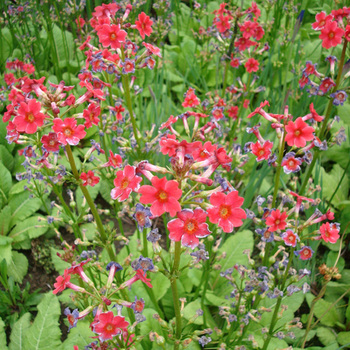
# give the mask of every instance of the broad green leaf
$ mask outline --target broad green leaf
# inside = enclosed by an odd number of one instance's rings
[[[12,255],[12,247],[11,242],[12,244],[12,238],[5,236],[1,236],[0,234],[0,254],[1,260],[3,259],[7,260],[6,261],[8,265],[11,261]]]
[[[196,317],[196,314],[197,310],[201,309],[201,303],[199,297],[198,299],[190,303],[185,306],[182,312],[183,313],[183,317],[188,320],[193,319],[194,321],[193,323],[198,325],[202,325],[203,323],[203,316]]]
[[[16,243],[21,242],[27,239],[27,238],[32,239],[36,238],[42,235],[47,231],[49,227],[45,218],[38,216],[32,216],[18,223],[12,230],[9,235],[9,236],[13,238],[13,242]]]
[[[0,145],[0,162],[2,162],[10,172],[13,170],[14,163],[14,159],[12,155],[9,151],[4,145]]]
[[[0,185],[0,196],[2,197],[3,203],[6,202],[7,202],[10,189],[12,185],[12,177],[10,172],[0,161],[0,180],[1,178]]]
[[[13,196],[9,202],[9,204],[12,210],[11,221],[11,227],[18,223],[20,221],[25,219],[30,216],[35,212],[41,207],[42,203],[38,198],[29,198],[29,192],[23,192]]]
[[[150,274],[151,280],[151,282],[153,286],[153,290],[157,301],[161,299],[166,293],[167,291],[170,287],[170,283],[169,279],[164,276],[164,275],[160,273],[156,273],[154,274]]]
[[[75,198],[76,196],[76,201],[78,210],[81,210],[83,202],[85,203],[85,206],[88,206],[86,201],[84,200],[84,196],[80,188],[79,187],[76,191]],[[93,199],[94,201],[98,194],[100,186],[100,183],[98,183],[98,184],[92,187],[91,186],[87,186],[86,188],[88,191],[92,199]]]
[[[332,327],[333,326],[338,322],[340,321],[339,316],[335,308],[331,306],[333,304],[322,299],[320,299],[315,303],[314,312],[315,316],[319,319],[320,319],[320,323],[326,326]],[[311,294],[307,295],[306,299],[310,307],[313,298]],[[328,312],[324,315],[323,315],[326,311]]]
[[[15,281],[21,283],[28,270],[28,261],[25,255],[24,254],[13,251],[12,254],[12,259],[10,263],[8,265],[8,274],[13,277]]]
[[[143,314],[146,318],[146,320],[140,324],[140,328],[141,334],[145,336],[144,341],[147,346],[147,349],[152,349],[152,344],[149,339],[149,333],[152,332],[156,332],[158,335],[166,337],[165,338],[166,341],[167,339],[165,332],[163,333],[162,328],[157,320],[153,318],[153,315],[158,313],[153,309],[147,308],[143,310]]]
[[[52,263],[54,264],[56,272],[57,270],[59,274],[63,275],[65,269],[71,266],[71,264],[62,260],[62,259],[57,256],[57,253],[63,254],[65,252],[62,250],[58,250],[52,247],[51,248],[50,247]]]
[[[337,340],[340,345],[348,345],[350,348],[350,332],[340,332],[339,334],[338,332]]]
[[[61,312],[59,303],[56,296],[51,292],[45,295],[45,296],[38,306],[39,311],[32,325],[25,334],[24,343],[24,348],[32,350],[49,350],[56,349],[62,345],[60,339],[61,333],[58,322]]]
[[[8,350],[7,345],[5,329],[5,324],[1,318],[0,319],[0,349]]]
[[[72,350],[74,345],[76,345],[81,349],[82,349],[93,341],[92,337],[96,336],[95,335],[91,330],[89,326],[89,322],[82,320],[78,322],[76,327],[71,328],[67,338],[63,343],[60,349],[63,350]]]
[[[331,329],[324,327],[319,327],[316,332],[317,336],[324,346],[325,345],[330,345],[334,343],[336,343],[336,335]]]
[[[0,235],[7,235],[9,228],[11,217],[11,209],[7,204],[0,212]]]
[[[31,314],[29,313],[25,313],[13,326],[10,338],[9,350],[26,350],[24,347],[24,337],[25,333],[30,326]]]

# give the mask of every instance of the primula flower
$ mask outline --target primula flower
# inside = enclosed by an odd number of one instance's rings
[[[246,69],[248,73],[255,72],[257,72],[259,69],[259,62],[253,58],[249,58],[246,63],[245,66]]]
[[[52,132],[47,135],[43,135],[41,139],[41,141],[46,151],[51,152],[58,152],[59,150],[60,144],[58,140],[57,134],[53,132]]]
[[[68,307],[67,307],[64,312],[64,313],[67,317],[68,323],[69,323],[69,327],[68,331],[69,333],[70,329],[77,326],[78,319],[79,317],[79,313],[78,309],[73,310],[73,312],[72,313]]]
[[[110,110],[114,113],[116,113],[116,119],[121,121],[122,119],[123,121],[123,117],[122,112],[126,111],[125,110],[125,108],[121,105],[123,104],[119,104],[117,103],[116,102],[115,107],[109,107]]]
[[[326,78],[322,80],[319,86],[319,90],[324,94],[326,94],[334,85],[335,87],[335,82],[330,78]]]
[[[322,47],[329,49],[329,48],[334,47],[341,43],[343,35],[344,35],[344,30],[341,28],[339,28],[337,22],[333,21],[328,21],[325,25],[320,34],[319,37],[322,41]]]
[[[114,184],[115,188],[111,192],[111,196],[114,200],[118,199],[119,202],[126,200],[130,195],[132,191],[137,192],[139,188],[139,185],[142,180],[141,176],[137,176],[135,171],[135,167],[128,165],[124,169],[117,172],[114,180]]]
[[[63,120],[58,118],[53,119],[53,131],[57,133],[58,140],[61,144],[65,145],[69,144],[70,145],[77,145],[81,139],[83,139],[86,135],[85,129],[84,125],[77,125],[77,122],[75,118],[67,118]]]
[[[236,120],[238,116],[238,112],[239,110],[238,106],[231,106],[228,111],[228,116],[233,119]]]
[[[151,222],[150,217],[153,215],[148,207],[144,207],[142,204],[138,203],[137,202],[135,209],[135,213],[133,216],[133,217],[136,221],[138,225],[139,229],[148,228],[152,227],[151,226]]]
[[[200,102],[198,98],[195,94],[193,90],[191,88],[191,91],[188,91],[186,94],[186,96],[184,101],[182,104],[183,107],[188,107],[192,108],[200,104]]]
[[[144,204],[151,204],[151,211],[153,216],[159,216],[166,212],[168,212],[173,218],[177,212],[181,210],[181,207],[178,201],[182,195],[182,191],[179,187],[178,181],[172,180],[169,181],[164,177],[160,179],[156,176],[153,176],[151,182],[153,186],[147,185],[142,185],[138,191],[141,195],[140,202]]]
[[[291,121],[289,121],[285,128],[285,129],[287,133],[285,139],[288,145],[290,146],[303,147],[305,146],[307,141],[309,141],[313,140],[314,136],[313,137],[314,128],[305,123],[300,116],[295,120],[295,122]]]
[[[20,103],[20,107],[18,108],[16,117],[13,120],[14,126],[15,124],[17,132],[24,132],[28,134],[34,134],[37,130],[37,128],[42,126],[46,117],[43,113],[40,112],[41,108],[41,103],[32,98],[28,103],[22,102]]]
[[[119,316],[114,316],[113,311],[108,312],[99,314],[98,318],[98,322],[94,324],[93,329],[95,333],[99,334],[100,341],[105,341],[109,339],[113,339],[115,335],[119,334],[129,326],[129,322],[125,321],[125,317]]]
[[[136,72],[135,71],[135,61],[130,59],[126,58],[124,62],[121,62],[122,68],[123,66],[122,73],[123,74],[127,74]]]
[[[162,56],[159,48],[158,47],[145,42],[142,43],[148,51],[149,54],[152,54],[161,58]]]
[[[135,21],[136,29],[139,31],[142,38],[143,39],[145,39],[145,35],[148,36],[153,32],[152,27],[153,21],[149,19],[151,18],[148,16],[143,12],[142,13],[138,15],[138,21]]]
[[[210,141],[206,141],[203,146],[199,146],[201,147],[195,149],[192,154],[193,159],[197,162],[203,161],[207,159],[211,156],[213,155],[217,148],[217,146],[212,144]]]
[[[304,246],[299,250],[294,252],[294,254],[300,258],[302,260],[307,260],[311,259],[312,256],[314,252],[311,248],[312,247]]]
[[[327,221],[327,223],[322,224],[320,228],[321,238],[326,242],[332,243],[332,244],[336,243],[340,236],[338,235],[339,231],[336,226],[337,225],[330,225]]]
[[[110,152],[109,150],[110,156],[108,158],[108,162],[104,164],[103,163],[103,167],[105,167],[110,166],[114,168],[114,169],[121,166],[122,162],[122,157],[120,155],[116,154],[115,155],[111,149]]]
[[[243,224],[242,219],[246,219],[246,214],[244,210],[239,207],[244,203],[244,198],[238,196],[238,191],[233,191],[226,195],[220,192],[214,193],[210,196],[210,203],[214,206],[208,209],[209,222],[216,224],[223,229],[223,231],[228,233],[233,231],[234,227],[238,227]]]
[[[329,97],[333,98],[333,104],[337,106],[339,105],[343,105],[346,100],[348,95],[346,93],[344,90],[339,90],[335,92],[329,95],[331,96]]]
[[[101,43],[103,47],[107,47],[111,46],[113,49],[117,49],[121,47],[121,43],[124,43],[127,33],[123,30],[121,30],[119,25],[117,25],[111,24],[113,25],[104,24],[98,28],[97,34]]]
[[[98,125],[99,121],[100,121],[99,117],[101,112],[100,106],[94,103],[90,103],[87,110],[86,108],[83,112],[83,116],[85,120],[85,122],[84,124],[86,128],[88,128],[92,127],[92,124],[97,125]]]
[[[285,173],[288,174],[292,172],[297,172],[301,170],[300,165],[302,164],[302,160],[300,158],[296,158],[294,152],[291,152],[287,154],[286,155],[283,159],[281,164]]]
[[[298,241],[300,240],[297,234],[292,231],[294,230],[288,229],[287,231],[283,233],[281,237],[283,238],[284,242],[287,246],[290,246],[295,247]]]
[[[85,186],[89,185],[93,187],[97,184],[99,183],[100,178],[94,175],[94,172],[91,170],[89,170],[88,173],[81,173],[80,177],[83,181],[82,185]]]
[[[230,25],[229,20],[230,20],[230,16],[226,16],[220,15],[219,18],[216,18],[215,25],[220,33],[224,33],[225,31],[230,29]]]
[[[270,215],[266,218],[266,226],[270,226],[267,231],[274,232],[278,230],[284,230],[287,224],[286,221],[287,217],[288,217],[286,212],[282,212],[281,213],[279,209],[275,210],[271,210]]]
[[[171,135],[168,134],[161,138],[160,142],[159,140],[160,149],[162,154],[166,155],[168,154],[170,158],[176,154],[176,150],[179,144],[179,143],[176,139],[176,135],[170,134]]]
[[[240,66],[240,62],[239,58],[237,58],[231,57],[230,65],[234,68],[238,68]]]
[[[255,35],[256,27],[257,29],[258,25],[256,22],[249,21],[245,21],[240,27],[240,30],[242,33],[243,38],[248,39]]]
[[[327,23],[332,21],[333,17],[332,15],[327,15],[326,12],[322,11],[320,13],[316,14],[316,22],[312,24],[312,28],[315,30],[320,30],[324,28],[326,24]]]
[[[208,226],[205,222],[207,217],[207,213],[201,209],[197,208],[193,211],[189,209],[185,209],[177,213],[177,218],[172,220],[168,223],[167,227],[169,231],[169,238],[174,241],[181,241],[182,245],[193,249],[198,246],[199,242],[199,238],[203,238],[207,236],[211,233],[208,228]]]
[[[262,145],[259,140],[255,143],[251,143],[250,146],[252,153],[258,158],[255,160],[260,161],[264,159],[266,160],[270,157],[271,153],[271,150],[273,146],[273,143],[269,141],[265,141]]]

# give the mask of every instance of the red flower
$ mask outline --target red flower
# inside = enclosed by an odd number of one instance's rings
[[[176,139],[176,136],[172,134],[168,135],[166,135],[160,139],[159,144],[161,148],[161,153],[165,155],[169,154],[169,157],[171,157],[175,155],[177,147],[178,147],[179,143]]]
[[[90,170],[89,169],[88,173],[84,173],[84,172],[80,175],[80,179],[84,180],[83,181],[83,186],[85,186],[89,185],[93,187],[94,186],[99,183],[100,178],[96,176],[94,176],[94,172]]]
[[[101,112],[100,106],[94,103],[90,103],[87,110],[86,108],[83,112],[83,117],[85,118],[85,122],[84,124],[86,128],[88,128],[92,127],[92,124],[97,125],[98,125],[99,121],[100,121],[99,116]]]
[[[246,63],[245,66],[246,69],[248,73],[254,72],[258,71],[259,67],[259,62],[253,58],[249,58]]]
[[[168,223],[167,227],[169,231],[169,238],[174,241],[181,241],[182,245],[189,247],[193,249],[198,246],[199,242],[199,238],[203,238],[207,236],[211,233],[208,228],[208,226],[205,222],[207,217],[207,213],[201,209],[197,208],[193,211],[188,209],[181,210],[183,211],[177,213],[177,218],[172,220]]]
[[[231,106],[228,111],[228,116],[233,119],[236,120],[238,116],[238,112],[239,110],[238,106]]]
[[[32,134],[36,132],[38,127],[41,127],[46,117],[43,113],[40,112],[41,108],[41,103],[32,98],[28,103],[21,102],[17,112],[17,116],[14,118],[13,122],[16,126],[17,132],[24,132],[28,134]]]
[[[63,291],[64,290],[68,287],[67,285],[69,282],[71,277],[67,270],[65,270],[63,276],[58,276],[56,279],[56,283],[54,283],[55,291],[54,289],[53,294],[56,294]]]
[[[338,27],[337,22],[333,21],[329,21],[329,23],[328,21],[322,30],[321,31],[321,35],[320,33],[319,38],[324,41],[322,41],[322,47],[328,49],[332,47],[334,47],[341,43],[342,39],[343,34],[344,36],[344,31],[343,29]]]
[[[143,42],[142,44],[144,45],[149,52],[147,53],[152,54],[153,54],[161,58],[162,56],[160,52],[160,49],[157,47],[148,43]]]
[[[299,251],[295,251],[294,254],[300,258],[302,260],[307,260],[311,259],[312,256],[314,252],[313,251],[310,247],[306,246],[303,246]]]
[[[287,133],[285,139],[288,145],[290,146],[303,147],[305,146],[307,141],[309,141],[313,140],[314,136],[313,137],[314,128],[305,123],[300,116],[295,120],[295,122],[291,121],[290,120],[288,124],[285,128],[285,129]]]
[[[322,80],[319,86],[319,90],[323,92],[324,94],[328,92],[332,87],[336,85],[332,79],[330,78],[326,78]]]
[[[216,18],[215,24],[217,28],[220,33],[224,33],[225,31],[230,29],[230,25],[229,20],[230,20],[230,16],[226,16],[220,15],[219,18]]]
[[[281,213],[279,209],[275,210],[272,210],[270,214],[266,219],[266,226],[270,226],[268,230],[268,231],[273,232],[274,232],[278,230],[284,230],[287,224],[286,221],[287,217],[287,213],[283,212]]]
[[[271,150],[273,146],[273,143],[269,141],[266,141],[261,145],[260,141],[255,142],[257,143],[252,143],[250,146],[252,153],[258,158],[255,160],[260,161],[264,159],[267,161],[271,154]]]
[[[291,230],[290,229],[283,233],[281,237],[283,238],[284,242],[287,246],[290,246],[295,247],[297,243],[300,239],[299,239],[298,235]]]
[[[234,68],[238,68],[240,66],[240,62],[239,58],[234,58],[232,53],[231,62],[230,60],[230,65]]]
[[[159,179],[156,175],[151,179],[152,186],[148,185],[142,185],[138,192],[141,194],[140,202],[143,204],[152,204],[150,209],[153,216],[159,216],[166,212],[169,212],[170,216],[174,217],[177,212],[181,210],[181,207],[178,201],[182,194],[182,190],[179,189],[179,185],[177,181],[173,180],[168,181],[165,177]]]
[[[168,128],[178,120],[178,117],[174,117],[172,114],[167,121],[161,124],[160,128],[158,129],[161,130],[165,128]]]
[[[111,196],[114,200],[118,199],[119,202],[126,200],[130,195],[132,191],[138,192],[140,182],[143,181],[141,177],[136,175],[135,171],[135,167],[128,165],[124,169],[117,172],[114,180],[114,184],[115,188],[111,192]]]
[[[56,133],[55,133],[52,132],[47,135],[43,135],[41,139],[41,141],[45,148],[48,152],[55,152],[59,151],[60,144]]]
[[[348,41],[350,41],[350,25],[347,25],[345,31],[345,39]]]
[[[200,100],[198,98],[195,94],[193,90],[194,89],[190,89],[186,92],[186,96],[184,101],[182,104],[183,107],[188,107],[192,108],[200,104]]]
[[[103,165],[105,167],[110,166],[114,168],[120,167],[122,163],[122,158],[121,156],[117,154],[113,154],[112,150],[109,151],[110,155],[108,159],[108,162]]]
[[[328,15],[323,11],[319,12],[321,13],[316,14],[316,22],[312,24],[312,28],[315,30],[320,30],[324,28],[326,24],[327,23],[331,22],[333,17],[332,15]]]
[[[249,21],[245,21],[240,27],[240,30],[242,33],[243,38],[248,39],[255,35],[256,27],[257,29],[258,25],[256,22]]]
[[[214,153],[217,148],[217,146],[212,144],[210,141],[206,141],[203,146],[200,147],[195,149],[192,154],[193,157],[196,162],[204,161],[214,154]]]
[[[249,107],[250,101],[249,99],[245,99],[243,103],[243,108],[247,109]]]
[[[281,164],[283,168],[285,173],[288,174],[292,172],[296,172],[300,171],[300,166],[302,163],[302,162],[299,158],[295,158],[295,156],[294,152],[288,156],[286,156],[283,160]]]
[[[338,235],[339,231],[336,226],[337,225],[330,225],[327,221],[327,223],[322,224],[320,228],[321,237],[325,242],[334,243],[332,244],[336,243],[340,236]]]
[[[122,105],[117,103],[116,105],[115,103],[115,107],[109,107],[112,112],[116,113],[116,119],[121,121],[122,119],[123,121],[123,117],[122,112],[126,111],[125,110],[125,109]]]
[[[77,145],[81,139],[85,137],[86,133],[84,130],[84,125],[78,125],[77,127],[77,122],[75,118],[67,118],[64,120],[57,118],[53,119],[53,131],[57,132],[59,142],[64,145]]]
[[[256,43],[248,39],[242,37],[235,41],[234,47],[235,46],[236,48],[237,46],[239,51],[243,51],[250,47],[251,46],[255,45]]]
[[[318,122],[319,122],[323,121],[324,117],[325,116],[320,116],[316,111],[314,107],[314,105],[312,102],[309,107],[310,111],[311,114],[313,119]]]
[[[124,43],[127,33],[123,30],[121,30],[119,25],[115,25],[113,24],[111,25],[105,24],[103,25],[98,27],[98,31],[97,33],[100,41],[103,47],[107,47],[111,46],[113,49],[117,49],[121,47],[121,43]]]
[[[101,313],[98,317],[98,322],[94,324],[93,328],[95,333],[99,334],[100,341],[105,341],[109,339],[112,339],[115,335],[119,334],[129,326],[129,322],[125,321],[125,317],[119,316],[114,316],[113,312],[110,311],[105,313]]]
[[[212,194],[210,198],[210,203],[214,206],[208,209],[209,220],[211,223],[218,224],[223,230],[223,231],[228,233],[233,231],[234,227],[238,227],[243,224],[242,219],[246,219],[246,214],[244,210],[239,207],[244,203],[244,199],[238,195],[238,191],[233,191],[226,195],[220,192]]]
[[[142,38],[143,39],[145,39],[145,35],[150,36],[150,35],[153,31],[151,27],[153,23],[149,16],[147,16],[143,11],[142,13],[138,15],[138,21],[135,21],[136,29],[139,31]]]

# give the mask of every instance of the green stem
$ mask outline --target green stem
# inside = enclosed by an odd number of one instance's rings
[[[332,94],[333,93],[338,90],[340,83],[341,78],[344,65],[347,45],[347,40],[344,40],[344,42],[340,60],[339,65],[338,73],[335,85],[332,90]],[[312,161],[304,177],[299,193],[301,195],[303,195],[308,181],[311,176],[314,167],[319,155],[320,151],[316,150]],[[319,139],[322,140],[325,134],[332,109],[333,105],[333,101],[334,100],[330,99],[327,106],[323,123],[318,135]]]
[[[277,318],[278,314],[282,301],[283,297],[278,297],[274,312],[272,317],[268,334],[263,346],[262,350],[266,350],[273,335],[275,326],[278,320]],[[287,280],[289,271],[292,263],[293,255],[295,248],[293,247],[290,252],[288,264],[284,273],[281,286],[281,287],[282,292],[284,288]]]
[[[178,289],[177,285],[177,281],[179,273],[179,269],[181,252],[181,241],[175,242],[175,246],[174,263],[172,270],[171,285],[173,299],[175,315],[176,319],[176,328],[175,337],[174,350],[178,350],[181,337],[182,325],[180,306],[179,299]]]
[[[127,74],[123,74],[122,77],[122,83],[124,91],[124,95],[128,111],[129,111],[131,121],[135,138],[138,145],[139,150],[141,150],[141,140],[138,134],[138,131],[135,118],[133,113],[131,97],[129,85],[129,77]],[[125,61],[125,54],[123,48],[121,48],[122,56],[122,60]]]

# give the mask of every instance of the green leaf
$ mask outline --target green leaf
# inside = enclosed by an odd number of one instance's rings
[[[10,172],[0,161],[0,180],[1,178],[0,185],[0,197],[1,195],[3,201],[7,202],[8,198],[7,198],[11,187],[12,185],[12,177]]]
[[[336,343],[336,336],[334,332],[333,333],[331,329],[324,327],[318,327],[316,333],[319,339],[322,343],[324,345],[330,345],[334,343]]]
[[[197,310],[201,309],[201,304],[200,299],[198,299],[190,303],[185,306],[182,312],[183,313],[183,317],[188,320],[193,319],[196,315]],[[202,325],[203,323],[203,316],[198,316],[200,317],[196,317],[193,323],[198,325]]]
[[[46,220],[42,217],[38,216],[32,216],[18,223],[12,230],[9,235],[9,236],[13,238],[13,242],[16,243],[21,242],[27,239],[33,239],[45,234],[49,227]],[[40,217],[40,221],[38,220]]]
[[[339,333],[338,334],[337,341],[338,341],[340,345],[350,345],[350,332],[341,332]]]
[[[11,242],[12,244],[12,238],[5,236],[0,236],[0,254],[1,260],[3,259],[7,260],[6,261],[8,265],[11,261],[12,255],[12,247]]]
[[[320,319],[320,323],[326,326],[332,327],[333,326],[339,321],[339,317],[337,312],[330,302],[325,301],[324,299],[321,299],[316,302],[314,309],[314,313],[317,318]],[[310,307],[313,296],[309,294],[308,294],[306,298],[307,301]],[[327,310],[327,312],[323,317],[323,315]]]
[[[30,313],[25,313],[13,326],[10,338],[9,350],[26,350],[24,347],[24,336],[27,329],[30,328],[30,321],[31,317]]]
[[[5,324],[1,318],[0,319],[0,348],[5,350],[9,349],[7,347],[6,334],[4,328],[5,328]]]
[[[88,322],[82,320],[78,322],[76,327],[71,328],[67,338],[63,343],[61,347],[61,350],[72,350],[74,345],[76,345],[81,349],[92,342],[92,338],[96,334],[92,332],[89,326],[91,324]]]
[[[8,274],[13,277],[15,281],[21,283],[28,270],[28,261],[25,255],[24,254],[13,251],[12,254],[12,259],[10,263],[8,265]]]
[[[58,348],[61,344],[60,338],[61,334],[58,321],[61,313],[59,302],[56,296],[51,292],[45,295],[45,296],[38,306],[39,311],[32,325],[25,334],[24,341],[24,348],[34,350],[50,350]]]
[[[71,264],[62,260],[62,259],[57,256],[57,253],[64,254],[64,251],[62,250],[58,250],[52,247],[50,248],[51,254],[51,260],[55,267],[55,270],[58,271],[59,274],[63,275],[65,269],[71,266]]]
[[[0,235],[7,235],[9,228],[11,217],[11,208],[8,206],[6,206],[1,210],[0,215]]]
[[[6,147],[7,146],[1,145],[0,146],[0,162],[2,162],[10,172],[13,170],[14,163],[14,159],[12,155]]]
[[[163,333],[162,329],[159,323],[156,319],[153,318],[153,315],[158,313],[154,310],[149,308],[147,308],[143,310],[143,314],[146,318],[146,320],[140,324],[140,328],[141,334],[145,336],[144,341],[147,346],[147,349],[152,349],[152,344],[149,339],[149,336],[148,336],[150,332],[155,332],[159,335],[164,336]]]
[[[76,191],[76,199],[77,207],[79,211],[82,209],[82,205],[84,200],[84,196],[80,188],[79,187]],[[88,191],[90,195],[94,201],[97,196],[100,188],[100,183],[98,183],[98,184],[92,187],[91,186],[87,186],[86,188]],[[85,200],[85,206],[88,206],[87,202]]]
[[[161,299],[166,293],[167,291],[170,287],[170,283],[169,279],[162,274],[161,273],[157,273],[155,274],[151,274],[151,281],[155,295],[157,301]]]
[[[39,198],[29,198],[29,192],[24,192],[14,195],[10,200],[9,204],[12,210],[11,220],[10,227],[14,226],[18,222],[23,220],[30,216],[35,212],[41,207],[42,203]]]

